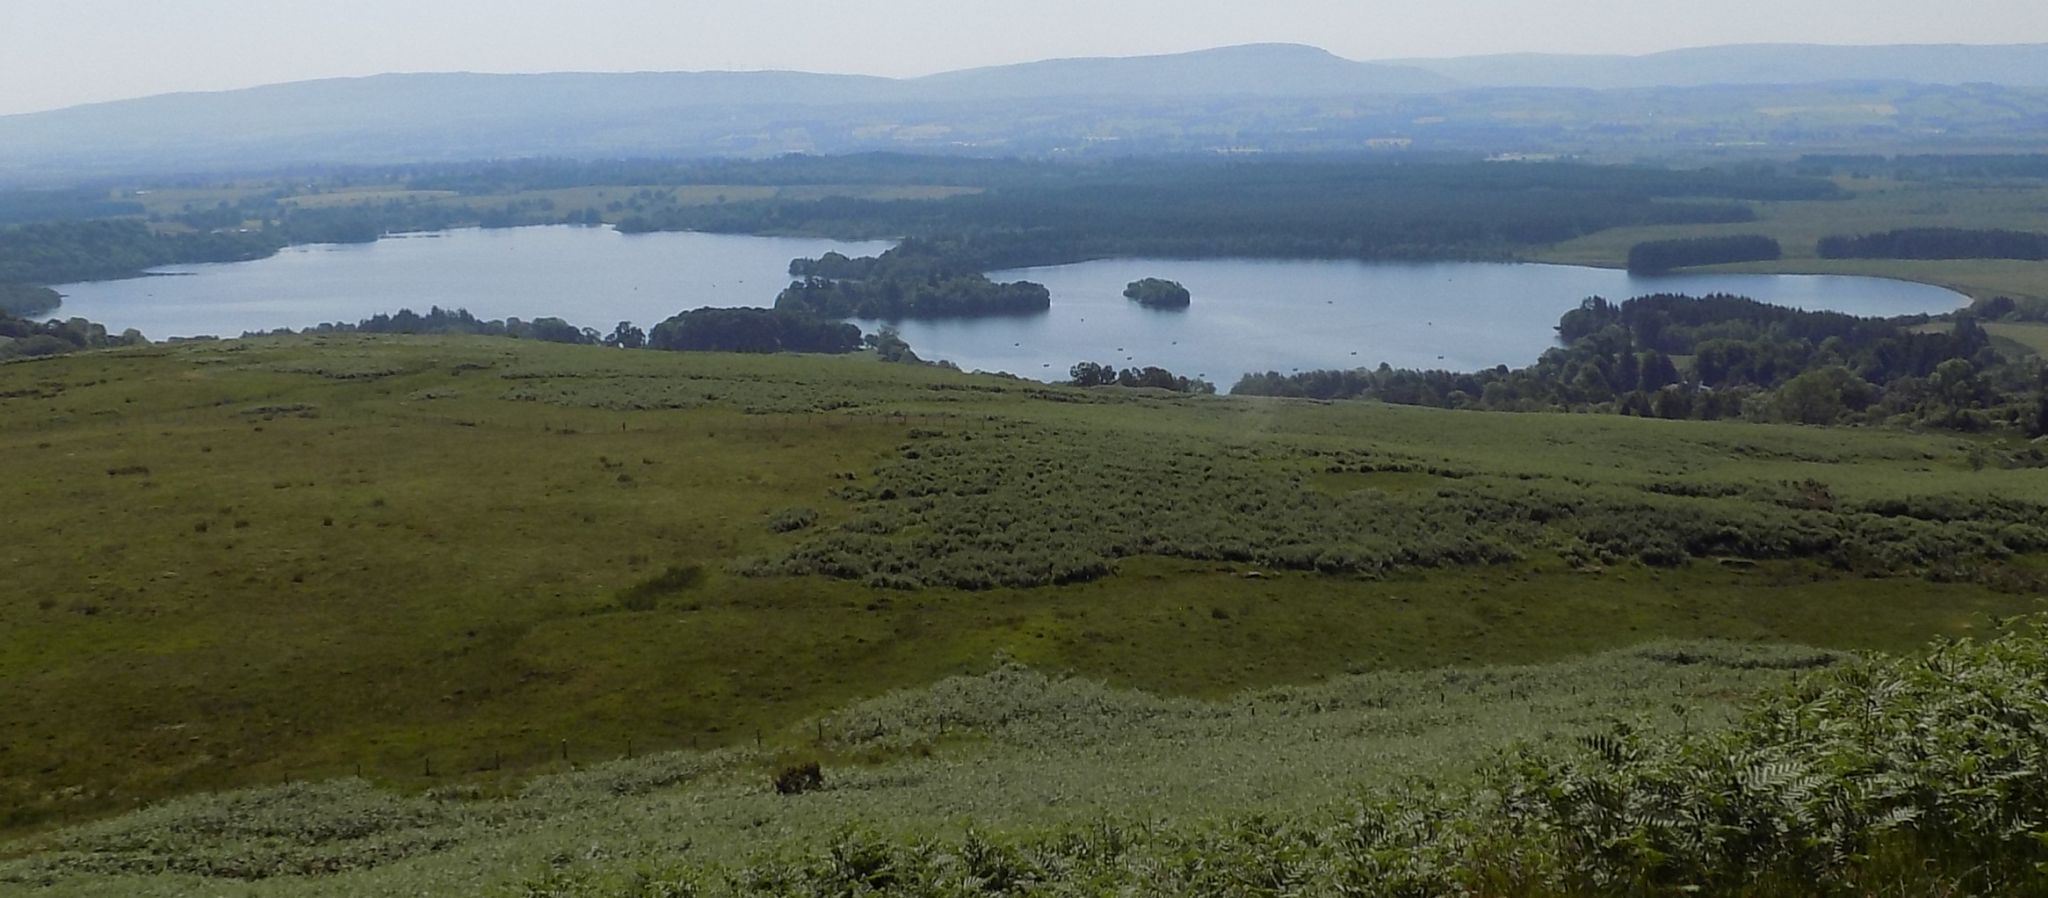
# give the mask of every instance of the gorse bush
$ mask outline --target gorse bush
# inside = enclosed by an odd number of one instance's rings
[[[1283,444],[1252,447],[1189,443],[1186,437],[1128,434],[1109,447],[1089,433],[1015,427],[989,435],[928,433],[906,444],[863,485],[842,488],[841,495],[860,504],[859,515],[841,527],[822,530],[781,558],[742,564],[743,574],[817,574],[892,588],[945,586],[968,589],[1054,585],[1108,577],[1120,559],[1146,555],[1335,574],[1382,576],[1397,570],[1511,562],[1541,551],[1586,564],[1633,561],[1668,567],[1699,558],[1815,559],[1840,569],[1866,573],[1912,573],[2048,548],[2048,505],[1999,497],[1903,497],[1845,504],[1835,502],[1825,483],[1781,484],[1654,483],[1639,489],[1550,477],[1465,476],[1365,450],[1312,451]],[[1419,489],[1334,491],[1317,486],[1318,475],[1420,475],[1429,486]]]

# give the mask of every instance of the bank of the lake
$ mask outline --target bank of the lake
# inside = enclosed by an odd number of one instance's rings
[[[1160,366],[1227,385],[1246,372],[1378,365],[1461,369],[1526,364],[1551,345],[1558,316],[1591,294],[1617,299],[1655,292],[1734,293],[1785,305],[1871,315],[1947,312],[1966,303],[1965,296],[1937,287],[1875,278],[1714,273],[1645,277],[1608,269],[1543,264],[1116,259],[993,273],[996,280],[1033,280],[1051,288],[1052,310],[1038,316],[891,322],[923,357],[1043,379],[1062,378],[1074,362]],[[296,247],[263,261],[167,268],[163,276],[63,286],[62,316],[80,316],[156,338],[305,327],[328,321],[352,321],[401,308],[461,307],[486,318],[554,316],[602,330],[623,319],[648,326],[685,309],[709,306],[767,306],[787,281],[789,260],[834,251],[852,255],[879,253],[887,244],[677,232],[623,235],[604,228],[539,227],[407,235],[364,245]],[[1122,296],[1126,284],[1146,276],[1176,280],[1193,291],[1187,310],[1149,309]],[[884,322],[860,321],[868,331]]]

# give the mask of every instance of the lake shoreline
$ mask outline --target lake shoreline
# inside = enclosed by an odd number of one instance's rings
[[[866,331],[895,328],[921,357],[1042,380],[1062,380],[1071,366],[1084,361],[1121,368],[1155,366],[1222,384],[1248,373],[1392,366],[1462,370],[1529,363],[1554,344],[1556,318],[1590,295],[1619,300],[1654,292],[1737,293],[1768,302],[1866,315],[1945,314],[1969,303],[1961,292],[1907,282],[1848,276],[1693,273],[1641,276],[1614,269],[1541,262],[1110,258],[1072,264],[991,271],[992,280],[1036,280],[1053,292],[1052,309],[1034,315],[950,320],[854,320]],[[115,330],[134,327],[152,338],[299,329],[410,309],[463,308],[485,319],[560,317],[578,326],[604,329],[625,320],[647,327],[692,307],[772,306],[793,258],[878,253],[891,244],[690,232],[630,234],[585,225],[431,231],[368,243],[294,246],[262,260],[171,267],[138,279],[58,285],[69,296],[57,314],[93,319]],[[1190,309],[1146,309],[1121,296],[1128,282],[1156,276],[1186,284],[1194,296]]]

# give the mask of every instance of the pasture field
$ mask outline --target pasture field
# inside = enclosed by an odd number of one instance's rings
[[[1211,697],[1341,673],[1558,660],[1667,637],[1781,641],[1844,649],[1903,649],[2037,607],[2047,482],[2006,445],[1949,435],[1556,415],[1511,415],[1076,389],[851,358],[625,352],[481,338],[302,337],[157,346],[0,366],[0,453],[9,459],[0,542],[11,580],[0,607],[0,805],[16,830],[199,790],[355,773],[414,788],[487,767],[510,774],[558,761],[669,747],[735,745],[876,692],[987,669],[996,656],[1163,693]]]
[[[1981,185],[1941,182],[1930,183],[1845,178],[1838,181],[1850,193],[1846,199],[1751,203],[1758,213],[1758,221],[1726,224],[1615,228],[1527,254],[1534,261],[1619,267],[1625,264],[1630,247],[1642,241],[1692,237],[1761,234],[1778,239],[1784,251],[1783,260],[1710,267],[1713,271],[1863,275],[1942,285],[1975,298],[2003,297],[2048,299],[2048,263],[2005,260],[1935,260],[1819,259],[1815,247],[1821,237],[1837,234],[1858,234],[1917,227],[1989,228],[2048,232],[2048,188],[2033,182]]]
[[[2037,355],[2048,356],[2048,324],[2032,322],[1992,322],[1985,325],[1987,331],[1997,340],[2007,341],[2011,346],[2017,347],[2024,352],[2030,352]]]

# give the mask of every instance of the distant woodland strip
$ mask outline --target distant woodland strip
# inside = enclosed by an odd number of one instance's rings
[[[1774,239],[1760,235],[1696,238],[1651,241],[1637,244],[1630,250],[1627,270],[1639,273],[1660,273],[1686,267],[1743,262],[1776,260],[1782,257],[1781,245]]]
[[[1817,252],[1824,259],[1899,259],[1922,260],[1963,259],[2006,259],[2036,261],[2048,259],[2048,234],[1996,229],[1912,228],[1855,236],[1827,236],[1818,241]]]

